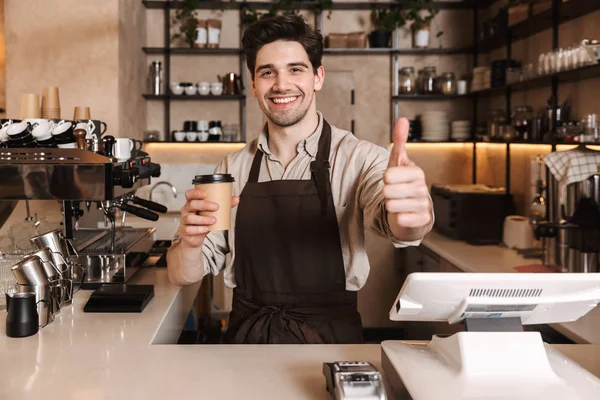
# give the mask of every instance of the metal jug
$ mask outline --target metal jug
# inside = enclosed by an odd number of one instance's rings
[[[241,94],[244,88],[241,79],[240,75],[233,73],[228,73],[223,76],[217,75],[218,79],[223,83],[223,94],[228,95],[237,95]]]

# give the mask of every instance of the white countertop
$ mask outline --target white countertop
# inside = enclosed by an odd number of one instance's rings
[[[424,239],[422,245],[428,248],[465,272],[516,272],[514,267],[525,265],[541,264],[540,259],[527,259],[521,256],[514,250],[505,247],[491,245],[479,246],[471,245],[465,242],[452,239],[432,230]],[[597,307],[576,322],[550,325],[562,334],[577,343],[600,344],[600,307]]]
[[[280,345],[258,346],[202,345],[194,346],[172,345],[177,338],[198,287],[196,285],[180,289],[169,284],[164,269],[141,270],[134,278],[134,283],[155,283],[155,297],[141,314],[86,314],[81,311],[91,291],[78,292],[72,306],[62,310],[57,320],[34,336],[19,339],[5,337],[5,312],[0,312],[0,399],[89,400],[112,399],[186,399],[191,398],[214,399],[328,399],[322,369],[322,362],[341,360],[363,360],[372,362],[381,370],[381,351],[379,345]],[[600,346],[585,345],[555,346],[595,374],[600,376]]]

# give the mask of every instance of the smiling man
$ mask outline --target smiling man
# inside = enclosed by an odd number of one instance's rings
[[[282,16],[252,24],[245,32],[242,43],[252,77],[252,91],[268,122],[257,139],[238,152],[230,155],[218,166],[217,172],[232,174],[235,179],[231,231],[208,231],[208,227],[216,222],[214,217],[197,216],[197,211],[217,210],[218,205],[204,200],[206,194],[200,190],[188,190],[177,237],[167,255],[169,277],[175,284],[184,285],[196,282],[209,273],[216,274],[224,270],[226,284],[234,289],[233,306],[224,340],[228,343],[362,343],[362,326],[356,303],[357,292],[366,282],[370,270],[365,245],[365,230],[370,229],[389,239],[397,247],[417,245],[433,224],[432,207],[423,171],[408,159],[405,148],[409,122],[401,118],[395,126],[393,152],[359,139],[351,133],[331,126],[317,109],[316,94],[324,85],[325,71],[322,65],[323,39],[319,32],[313,32],[300,16]]]

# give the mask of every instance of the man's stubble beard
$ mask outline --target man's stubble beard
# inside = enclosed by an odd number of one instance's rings
[[[276,112],[271,112],[269,108],[263,110],[268,119],[274,124],[280,127],[287,127],[292,126],[296,124],[302,120],[307,114],[310,108],[312,101],[314,101],[314,96],[313,99],[304,106],[304,108],[300,108],[296,109],[293,113],[282,113],[282,115],[277,115]]]

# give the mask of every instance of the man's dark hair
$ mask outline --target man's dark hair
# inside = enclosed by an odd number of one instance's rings
[[[279,40],[299,42],[305,50],[316,74],[318,68],[322,65],[323,45],[323,37],[320,31],[311,29],[301,16],[295,15],[283,15],[272,18],[261,20],[254,23],[249,26],[244,33],[242,40],[242,47],[246,57],[247,62],[247,66],[250,71],[253,81],[256,64],[256,57],[259,50],[265,45]]]

